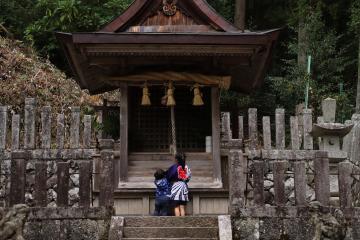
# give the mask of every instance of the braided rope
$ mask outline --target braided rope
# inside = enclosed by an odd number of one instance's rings
[[[173,106],[171,106],[171,126],[172,142],[172,149],[174,154],[178,153],[177,152],[177,145],[176,134],[176,130],[175,113],[175,107]]]

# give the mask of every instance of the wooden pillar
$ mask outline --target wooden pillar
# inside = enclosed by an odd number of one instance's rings
[[[25,175],[26,165],[26,161],[27,157],[25,152],[23,151],[13,151],[11,154],[11,162],[10,191],[9,198],[10,206],[12,206],[18,204],[24,204],[25,202],[25,185],[26,179]]]
[[[125,181],[127,180],[128,168],[128,120],[129,116],[128,109],[128,85],[125,83],[121,83],[120,90],[120,144],[120,179],[121,181]]]
[[[211,95],[212,123],[212,155],[213,159],[214,175],[214,180],[220,182],[221,180],[221,166],[220,145],[220,92],[219,88],[215,87],[212,87],[211,91]]]
[[[37,162],[39,163],[35,163],[35,181],[34,192],[35,202],[36,206],[41,207],[46,207],[47,205],[47,183],[46,185],[47,179],[47,166],[46,162]]]

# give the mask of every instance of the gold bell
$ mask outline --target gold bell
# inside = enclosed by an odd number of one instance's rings
[[[204,104],[202,97],[202,93],[200,92],[200,88],[199,84],[195,84],[193,88],[194,93],[193,106],[203,106]]]
[[[167,90],[167,95],[166,93],[167,101],[166,106],[175,106],[176,104],[176,102],[174,98],[174,88],[172,82],[171,83],[170,81],[169,86]]]
[[[146,84],[145,84],[143,88],[143,92],[141,104],[143,106],[149,106],[151,105],[151,101],[149,96],[150,96],[149,90]]]

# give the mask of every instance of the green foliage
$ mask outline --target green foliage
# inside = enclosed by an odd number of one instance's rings
[[[208,3],[217,11],[221,13],[223,17],[229,21],[233,22],[234,16],[234,11],[235,1],[233,0],[208,0]]]
[[[34,45],[41,55],[47,56],[56,63],[62,63],[63,59],[63,55],[59,55],[59,45],[55,38],[54,33],[56,31],[70,32],[91,31],[97,30],[103,25],[122,12],[132,1],[130,0],[59,0],[55,1],[39,0],[35,6],[35,11],[37,15],[42,16],[28,26],[25,31],[25,38]]]
[[[304,1],[298,1],[298,13],[291,23],[296,37],[291,40],[288,45],[288,56],[284,61],[283,69],[286,73],[284,78],[274,78],[271,80],[273,89],[276,93],[278,102],[283,103],[286,108],[294,109],[295,105],[304,101],[305,90],[306,82],[309,81],[310,85],[310,105],[319,115],[321,100],[327,97],[332,97],[336,98],[340,101],[339,106],[352,109],[350,102],[351,91],[341,93],[342,97],[339,94],[339,84],[344,82],[347,89],[351,89],[352,83],[344,81],[343,77],[345,71],[352,63],[347,56],[347,46],[339,46],[342,36],[338,36],[334,30],[330,29],[326,26],[323,17],[322,6],[321,2],[312,7]],[[299,28],[300,14],[304,24],[301,26],[305,37],[304,44],[306,55],[311,55],[313,60],[311,70],[311,78],[308,78],[306,70],[298,61],[297,56],[299,52],[299,45],[297,35]],[[340,108],[340,112],[344,112]]]
[[[352,30],[358,34],[360,34],[360,0],[354,0],[352,4],[350,9],[351,15],[350,23],[349,24]]]
[[[9,31],[11,33],[17,38],[22,38],[25,29],[28,24],[34,21],[37,17],[33,11],[35,4],[35,0],[0,0],[0,21]]]
[[[303,66],[299,67],[298,58],[299,49],[298,34],[300,22],[305,35],[305,45],[299,48],[313,57],[313,62],[311,78],[310,104],[318,112],[321,99],[328,97],[333,97],[339,100],[339,119],[348,118],[353,110],[357,69],[356,65],[358,40],[354,33],[360,35],[360,0],[279,0],[265,1],[247,0],[247,25],[249,29],[254,30],[268,29],[288,26],[284,29],[279,43],[276,47],[275,55],[271,69],[263,87],[252,94],[247,96],[231,92],[222,92],[222,108],[236,108],[259,107],[260,113],[271,114],[276,107],[284,107],[290,112],[295,109],[295,105],[304,101],[304,93],[307,75]],[[42,56],[47,57],[57,66],[63,69],[69,70],[64,57],[54,36],[54,31],[76,32],[97,30],[128,7],[132,0],[9,0],[0,0],[0,22],[19,39],[31,42],[36,49]],[[207,0],[211,6],[228,20],[233,22],[235,0]],[[344,91],[340,94],[339,89],[340,82],[344,84]]]

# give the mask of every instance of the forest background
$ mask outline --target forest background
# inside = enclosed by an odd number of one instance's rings
[[[306,82],[310,83],[309,106],[313,108],[316,114],[320,113],[321,100],[327,97],[338,99],[338,119],[339,123],[350,118],[355,111],[360,112],[360,75],[359,53],[360,41],[360,0],[208,0],[211,6],[215,9],[229,21],[239,25],[245,24],[245,28],[253,31],[277,28],[283,28],[281,38],[278,43],[271,68],[266,78],[264,86],[250,95],[243,95],[231,92],[222,92],[222,108],[235,113],[244,112],[249,107],[257,107],[261,115],[272,115],[276,107],[282,107],[286,109],[288,114],[294,114],[296,105],[304,102]],[[18,40],[27,45],[31,45],[39,56],[48,60],[67,74],[71,74],[69,68],[54,36],[54,31],[76,32],[83,31],[95,31],[126,9],[133,0],[0,0],[0,34],[9,38]],[[307,75],[306,68],[308,55],[312,56],[311,74]],[[246,10],[242,12],[238,9],[243,8]]]

